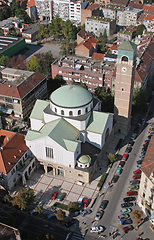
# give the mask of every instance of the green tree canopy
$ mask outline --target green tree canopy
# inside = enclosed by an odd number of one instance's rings
[[[2,66],[6,66],[7,62],[8,64],[9,58],[9,57],[2,55],[4,56],[0,57],[0,65]]]
[[[102,101],[102,111],[109,112],[113,112],[114,110],[114,97],[111,93],[109,89],[107,91],[105,87],[96,86],[98,87],[96,88],[94,93],[96,97]]]
[[[26,209],[28,206],[29,205],[34,201],[34,191],[32,189],[28,188],[27,189],[23,187],[24,188],[21,188],[17,194],[18,195],[15,195],[12,201],[12,205],[14,206],[17,205],[19,209],[20,208],[22,210]]]
[[[133,112],[140,111],[142,108],[142,110],[146,110],[147,106],[148,95],[146,91],[147,90],[144,90],[140,88],[134,88],[133,95],[132,108]]]
[[[19,17],[19,18],[24,20],[24,22],[28,24],[29,23],[31,23],[31,19],[25,10],[21,8],[20,3],[21,2],[15,2],[11,3],[10,9],[12,17]]]
[[[59,221],[63,221],[65,217],[65,212],[60,209],[58,209],[57,212],[56,216]]]
[[[143,34],[143,30],[146,29],[145,25],[143,24],[141,24],[137,27],[136,32],[136,36],[141,35]]]
[[[37,213],[38,212],[40,215],[43,211],[43,206],[42,205],[38,205],[35,209]]]
[[[105,29],[103,33],[104,34],[100,33],[100,34],[98,38],[97,37],[98,43],[97,41],[98,47],[98,51],[104,53],[105,53],[106,49],[106,44],[108,41],[108,39],[106,29]]]
[[[32,56],[28,62],[27,60],[27,65],[26,63],[27,69],[28,71],[32,71],[37,72],[39,62],[39,58],[35,56]]]
[[[51,52],[52,51],[47,51],[49,52],[37,54],[35,55],[39,60],[37,68],[37,70],[39,73],[47,75],[51,73],[51,64],[54,60],[53,56]]]
[[[70,202],[68,206],[68,210],[71,212],[75,212],[79,210],[79,206],[78,202]]]
[[[132,217],[134,218],[135,224],[139,225],[137,224],[141,223],[141,218],[143,214],[143,212],[138,210],[134,210],[132,213]]]

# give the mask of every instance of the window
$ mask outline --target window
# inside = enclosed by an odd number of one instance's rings
[[[83,177],[83,175],[79,174],[78,175],[79,177]]]
[[[68,166],[71,167],[71,165]]]
[[[143,193],[143,198],[145,198],[145,193]]]
[[[46,157],[53,158],[53,149],[48,147],[46,147]]]
[[[73,116],[73,112],[71,111],[69,111],[69,116]]]
[[[84,166],[87,167],[87,165]]]
[[[11,175],[13,175],[15,171],[15,170],[14,168],[11,172]]]
[[[81,115],[81,110],[78,110],[78,115]]]
[[[88,108],[86,108],[85,110],[86,114],[88,112]]]
[[[55,113],[57,113],[57,109],[55,107]]]
[[[64,111],[62,109],[61,111],[61,115],[64,115]]]
[[[25,153],[25,158],[27,158],[27,153]]]
[[[128,57],[127,56],[123,56],[122,59],[122,61],[128,62]]]
[[[122,88],[122,91],[124,91],[124,88]]]

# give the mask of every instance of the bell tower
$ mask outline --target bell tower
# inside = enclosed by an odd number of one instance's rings
[[[124,134],[127,134],[129,130],[131,122],[132,101],[134,84],[135,73],[136,59],[137,45],[129,41],[126,41],[120,45],[118,49],[117,61],[116,70],[115,94],[114,107],[114,118],[116,122],[116,126],[115,130],[116,132],[120,132]]]

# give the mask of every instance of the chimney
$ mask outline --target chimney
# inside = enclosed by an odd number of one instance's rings
[[[16,158],[16,155],[14,155],[14,158]]]
[[[10,164],[12,163],[8,162],[9,165],[12,165]]]

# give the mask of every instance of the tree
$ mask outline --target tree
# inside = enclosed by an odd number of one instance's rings
[[[108,161],[109,159],[110,164],[114,163],[117,159],[117,158],[114,154],[110,153],[107,155]]]
[[[27,65],[26,63],[27,69],[28,71],[32,71],[37,72],[37,70],[39,62],[39,58],[35,56],[32,56],[28,62],[27,60]]]
[[[17,205],[19,209],[20,208],[22,210],[26,209],[28,206],[29,205],[34,201],[34,192],[33,190],[29,188],[23,188],[25,187],[21,188],[16,196],[15,195],[12,201],[12,205],[14,206]]]
[[[10,195],[8,194],[4,196],[4,201],[7,202],[11,203],[12,201],[12,199]]]
[[[10,57],[6,56],[3,55],[0,59],[0,65],[2,66],[6,66],[7,62],[8,64],[9,59],[9,58]]]
[[[100,34],[98,38],[97,37],[98,43],[97,42],[98,45],[98,51],[101,52],[105,53],[106,49],[106,44],[108,41],[108,39],[106,30],[105,28],[103,35],[100,31]]]
[[[134,210],[132,213],[132,217],[133,217],[136,225],[139,225],[137,224],[141,223],[141,218],[143,214],[143,212],[138,210]]]
[[[43,206],[42,205],[38,205],[35,209],[37,213],[38,212],[40,215],[43,211]]]
[[[143,34],[143,30],[146,29],[145,25],[143,24],[141,24],[137,27],[136,32],[136,36],[141,35]]]
[[[142,110],[146,110],[147,106],[148,95],[146,91],[147,90],[144,90],[140,88],[134,88],[133,94],[132,107],[132,111],[134,112]]]
[[[59,221],[63,221],[65,217],[65,212],[60,209],[58,209],[57,212],[56,216]]]
[[[70,202],[68,206],[68,210],[71,212],[75,212],[79,210],[79,206],[78,202]]]
[[[11,12],[11,16],[14,17],[19,17],[19,18],[24,20],[24,22],[28,24],[29,23],[31,23],[31,20],[29,16],[25,10],[21,8],[20,3],[18,2],[13,2],[10,7]]]
[[[42,73],[40,74],[44,74],[46,75],[51,74],[51,64],[54,60],[53,56],[51,52],[52,51],[47,51],[49,52],[37,54],[35,55],[39,60],[37,68],[37,72]]]

